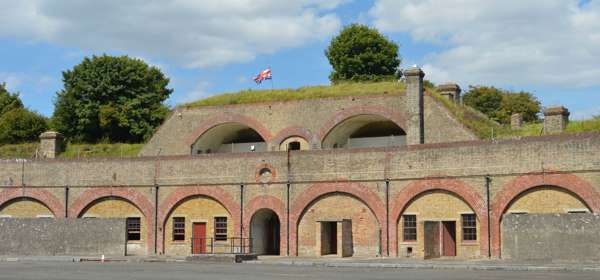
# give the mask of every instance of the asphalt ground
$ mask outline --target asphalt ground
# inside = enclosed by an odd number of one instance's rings
[[[409,269],[333,267],[308,267],[264,264],[230,264],[196,263],[154,263],[110,262],[106,263],[90,262],[37,262],[23,261],[21,262],[0,262],[0,279],[32,279],[67,280],[74,279],[97,280],[103,279],[115,280],[142,279],[146,280],[159,279],[216,279],[220,280],[237,279],[251,280],[290,279],[324,279],[328,280],[379,279],[442,279],[446,280],[459,279],[541,279],[545,280],[558,279],[578,280],[583,279],[600,279],[600,272],[576,272],[554,271],[539,272],[529,271],[481,271],[454,269],[450,270],[430,269]]]

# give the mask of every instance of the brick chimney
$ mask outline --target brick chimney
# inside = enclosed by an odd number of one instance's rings
[[[511,117],[511,128],[514,129],[518,129],[522,128],[523,123],[523,119],[522,114],[518,113],[514,113]]]
[[[63,137],[60,133],[52,131],[45,131],[40,136],[40,148],[41,156],[45,158],[55,158],[62,150],[63,145],[62,142]]]
[[[437,87],[437,91],[444,97],[457,104],[461,104],[461,89],[458,84],[451,83],[447,83],[449,84],[444,84],[440,85]]]
[[[544,134],[552,134],[559,133],[563,132],[566,128],[569,121],[570,111],[569,113],[568,109],[562,106],[558,106],[556,107],[549,107],[544,110]]]
[[[424,144],[424,99],[423,78],[425,74],[419,67],[412,67],[403,71],[406,81],[406,110],[408,119],[407,122],[407,144],[409,145]]]

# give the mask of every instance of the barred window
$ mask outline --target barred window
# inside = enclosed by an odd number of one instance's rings
[[[462,219],[462,239],[465,241],[473,241],[477,240],[476,218],[475,214],[463,214],[461,215]]]
[[[227,217],[215,217],[214,220],[215,225],[214,228],[214,237],[216,241],[223,241],[227,240]]]
[[[185,239],[185,218],[183,217],[174,217],[173,220],[173,241],[184,241]]]
[[[126,222],[127,240],[130,241],[137,241],[141,240],[141,219],[138,217],[128,217],[127,219],[126,217]]]
[[[416,215],[403,215],[403,240],[406,241],[416,241],[417,237],[417,228]]]

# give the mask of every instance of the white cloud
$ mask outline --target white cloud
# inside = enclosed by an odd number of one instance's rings
[[[0,84],[4,83],[6,84],[6,88],[11,92],[17,91],[18,88],[21,84],[23,80],[24,76],[24,75],[18,73],[0,72]]]
[[[348,1],[342,0],[313,0],[291,1],[265,0],[182,0],[170,1],[148,0],[102,0],[65,0],[61,1],[41,0],[18,1],[0,0],[0,36],[13,36],[35,41],[42,41],[94,51],[123,51],[135,56],[156,56],[167,57],[186,67],[208,67],[252,60],[256,55],[272,53],[283,48],[298,47],[315,40],[327,38],[340,28],[340,19],[329,10]]]
[[[423,63],[430,79],[437,82],[444,82],[452,80],[468,84],[492,83],[506,85],[537,85],[565,87],[588,87],[600,85],[600,7],[600,1],[593,1],[580,7],[578,0],[527,0],[482,1],[478,0],[376,0],[374,7],[370,10],[375,26],[385,32],[408,32],[415,41],[436,44],[443,50],[433,52],[426,56]]]
[[[207,92],[207,90],[211,85],[211,83],[205,80],[200,80],[194,88],[194,89],[188,92],[180,98],[177,99],[177,103],[185,103],[195,101],[206,98],[207,97],[211,95]]]

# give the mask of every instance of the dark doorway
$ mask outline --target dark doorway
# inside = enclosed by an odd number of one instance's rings
[[[192,254],[205,254],[206,252],[206,223],[193,223],[192,232]]]
[[[260,255],[280,255],[280,222],[276,213],[269,209],[261,209],[254,214],[251,220],[250,233],[252,240],[252,253]]]
[[[301,145],[300,142],[296,141],[292,142],[291,141],[288,145],[288,150],[299,150],[301,149]]]
[[[338,242],[337,233],[337,222],[321,222],[321,255],[333,255],[337,254],[337,240]]]
[[[442,224],[442,246],[443,256],[456,256],[456,222],[452,221],[443,221]]]

